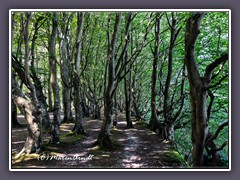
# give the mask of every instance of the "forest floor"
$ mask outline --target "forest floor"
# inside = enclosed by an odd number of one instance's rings
[[[187,165],[177,151],[173,150],[167,142],[162,141],[156,133],[151,131],[147,128],[147,124],[141,121],[135,121],[135,118],[132,119],[134,128],[128,129],[126,127],[126,121],[123,113],[118,116],[118,122],[116,127],[111,130],[111,138],[116,146],[116,150],[112,151],[100,148],[99,146],[94,146],[98,136],[102,122],[101,120],[95,120],[88,118],[83,118],[83,126],[87,132],[87,136],[75,136],[71,135],[71,130],[75,124],[71,123],[65,123],[61,124],[61,138],[62,142],[58,145],[52,145],[48,143],[50,137],[48,133],[43,133],[43,140],[47,150],[40,155],[35,154],[29,155],[24,155],[17,159],[12,158],[12,164],[12,168],[77,168],[102,168],[106,169],[111,168],[157,168],[186,168]],[[27,134],[27,127],[21,127],[19,128],[12,128],[12,157],[18,152],[20,151],[24,144]],[[18,121],[24,123],[24,116],[19,116]]]

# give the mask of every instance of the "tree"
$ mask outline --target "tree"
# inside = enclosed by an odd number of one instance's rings
[[[165,84],[164,95],[164,100],[163,113],[165,121],[166,129],[166,139],[173,143],[174,141],[174,125],[176,120],[180,114],[182,110],[184,102],[184,78],[185,80],[184,74],[185,68],[183,68],[182,81],[181,88],[180,105],[179,109],[174,116],[173,111],[173,110],[169,104],[169,95],[170,85],[172,77],[173,59],[174,51],[174,47],[179,33],[181,29],[181,27],[177,29],[176,26],[179,22],[177,22],[174,12],[172,12],[171,15],[171,24],[168,18],[168,16],[166,13],[167,20],[170,27],[171,34],[170,39],[168,57],[168,67],[167,76]]]
[[[29,46],[28,42],[29,34],[28,29],[32,14],[31,12],[26,12],[25,14],[26,18],[25,23],[23,37],[24,35],[25,53],[25,76],[26,80],[28,83],[28,87],[30,90],[30,96],[31,100],[27,100],[27,98],[23,95],[17,82],[14,73],[12,73],[12,92],[14,100],[17,105],[22,107],[24,108],[25,118],[27,122],[27,124],[28,134],[27,139],[23,148],[16,157],[20,156],[23,153],[29,154],[33,152],[37,152],[38,153],[41,151],[42,147],[42,112],[41,107],[39,104],[37,96],[35,87],[31,81],[29,73]]]
[[[53,93],[54,99],[54,110],[53,108],[54,117],[51,126],[51,138],[50,142],[58,144],[60,140],[59,136],[60,134],[59,130],[61,121],[60,112],[60,100],[59,87],[57,77],[57,62],[55,49],[56,41],[57,30],[58,22],[58,16],[57,12],[54,12],[52,18],[52,30],[51,35],[49,41],[48,47],[49,53],[49,62],[51,73],[51,85]]]
[[[82,125],[82,100],[80,94],[80,85],[81,87],[80,80],[80,70],[81,52],[82,35],[82,31],[84,22],[84,14],[82,11],[81,13],[77,13],[77,26],[76,45],[75,60],[74,79],[74,98],[75,116],[75,126],[73,130],[75,134],[85,134],[85,132]]]
[[[132,65],[131,64],[129,68],[125,67],[125,74],[128,68],[129,70],[130,68],[129,74],[125,76],[124,80],[124,84],[125,100],[125,109],[127,125],[127,128],[133,128],[133,126],[131,118],[131,77],[132,79],[131,74]],[[129,32],[131,23],[133,19],[132,18],[132,13],[128,13],[126,19],[127,19],[126,23],[125,38],[125,48],[124,46],[125,52],[123,50],[125,63],[127,63],[128,58],[128,54],[127,49],[129,45],[131,37]]]
[[[61,66],[60,67],[61,71],[62,85],[62,99],[63,105],[64,117],[63,122],[72,122],[73,120],[71,106],[71,84],[70,80],[71,70],[70,64],[71,60],[68,56],[67,49],[67,44],[71,42],[68,42],[70,27],[70,25],[74,16],[74,13],[71,13],[69,17],[68,14],[69,13],[63,12],[62,15],[62,19],[60,31],[61,33],[59,38],[61,62],[60,61]]]
[[[207,119],[207,105],[206,101],[207,97],[207,91],[211,83],[212,73],[215,68],[222,63],[228,60],[228,54],[224,54],[215,60],[206,67],[205,71],[204,76],[201,76],[196,63],[194,54],[195,46],[198,36],[200,32],[200,27],[201,23],[204,13],[196,13],[187,19],[185,38],[185,64],[187,68],[190,87],[190,95],[192,114],[192,138],[193,150],[192,154],[193,158],[193,166],[198,167],[203,165],[203,152],[206,145],[207,139],[209,139],[207,136],[209,131]]]
[[[115,62],[116,46],[118,37],[118,33],[120,28],[121,20],[121,12],[117,13],[116,12],[116,17],[115,21],[114,30],[112,35],[111,42],[108,46],[108,54],[107,58],[108,66],[108,77],[107,88],[104,95],[104,118],[100,133],[99,132],[98,141],[99,145],[102,146],[108,147],[109,149],[113,149],[113,145],[111,140],[109,136],[109,131],[111,127],[112,123],[113,105],[114,86],[115,80]]]
[[[156,14],[155,29],[155,44],[153,54],[154,55],[152,67],[152,77],[151,96],[151,116],[149,124],[151,130],[155,131],[157,128],[162,136],[163,139],[164,128],[163,125],[159,122],[157,114],[156,99],[157,91],[156,93],[157,73],[158,65],[159,53],[159,49],[160,37],[159,39],[160,31],[160,26],[161,14],[159,13]]]

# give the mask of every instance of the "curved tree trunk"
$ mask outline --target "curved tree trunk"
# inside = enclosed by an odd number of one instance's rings
[[[206,103],[206,91],[204,90],[202,80],[198,71],[197,66],[195,61],[194,52],[195,44],[200,31],[199,32],[200,25],[203,15],[199,13],[191,17],[187,20],[185,40],[185,64],[187,68],[190,87],[190,96],[192,112],[192,138],[193,150],[192,154],[193,158],[193,167],[203,166],[203,153],[206,136],[207,128],[208,128],[206,122],[207,118]]]
[[[209,135],[208,123],[207,102],[207,90],[209,87],[213,70],[220,64],[225,62],[228,58],[228,54],[223,55],[207,66],[205,72],[204,77],[201,77],[196,64],[194,52],[195,46],[198,36],[200,32],[200,27],[201,21],[205,13],[196,13],[187,19],[185,39],[185,64],[187,68],[190,87],[190,97],[192,112],[192,138],[193,150],[192,154],[193,158],[193,167],[199,167],[203,166],[203,155],[204,149],[206,145],[207,136]]]
[[[117,40],[121,22],[121,13],[119,12],[120,13],[116,13],[116,18],[114,30],[112,37],[111,44],[109,44],[108,53],[108,81],[106,90],[104,96],[104,117],[102,126],[98,138],[98,144],[101,146],[108,147],[106,148],[112,149],[114,148],[111,140],[109,134],[110,129],[112,125],[113,107],[113,93],[115,78],[115,57]]]
[[[46,98],[43,93],[43,89],[42,84],[39,78],[38,78],[35,66],[35,46],[38,35],[38,31],[41,26],[42,26],[45,21],[45,20],[41,23],[40,23],[43,19],[43,17],[38,17],[34,25],[35,26],[32,40],[31,47],[31,58],[32,56],[31,63],[31,76],[33,80],[35,87],[40,106],[42,107],[42,123],[43,125],[47,130],[50,126],[50,118],[48,113],[47,108]]]
[[[46,98],[43,93],[43,88],[39,79],[36,75],[37,74],[31,73],[30,76],[34,83],[36,94],[40,107],[41,106],[43,113],[42,111],[43,120],[43,124],[45,128],[48,128],[50,123],[50,118],[47,109],[47,105]],[[19,76],[19,77],[21,80],[21,82],[25,84],[27,88],[31,91],[30,84],[29,85],[29,80],[25,78],[25,69],[22,65],[13,54],[12,57],[12,66]]]
[[[29,66],[29,46],[28,42],[29,36],[28,32],[29,24],[32,14],[31,12],[27,12],[25,13],[26,17],[26,20],[24,29],[24,33],[25,53],[25,76],[26,80],[28,83],[28,88],[30,89],[31,101],[28,101],[25,97],[21,91],[13,73],[12,74],[12,93],[16,104],[24,108],[25,116],[27,123],[28,135],[24,147],[20,153],[16,156],[22,155],[20,154],[24,152],[28,154],[29,154],[33,152],[39,153],[41,151],[42,145],[42,110],[40,105],[38,101],[37,95],[35,87],[31,81],[30,79]]]
[[[161,136],[162,139],[164,136],[164,128],[162,124],[158,121],[156,103],[156,99],[157,91],[156,93],[157,73],[158,66],[159,52],[159,42],[160,24],[160,20],[161,18],[159,13],[158,13],[156,18],[155,27],[155,46],[153,54],[154,56],[152,68],[152,83],[151,90],[151,116],[149,124],[149,126],[152,131],[156,131],[158,128],[159,133]]]
[[[168,66],[167,77],[165,85],[164,96],[164,106],[163,110],[164,120],[166,128],[166,140],[170,141],[173,145],[174,141],[174,127],[177,116],[175,116],[173,115],[173,111],[170,107],[169,98],[170,94],[169,89],[170,91],[170,87],[172,76],[173,59],[174,49],[174,48],[177,37],[181,29],[180,27],[177,31],[176,26],[177,22],[174,15],[174,12],[172,12],[171,15],[171,23],[170,23],[168,18],[167,18],[171,31],[170,44],[168,56]],[[179,107],[181,107],[180,110],[181,112],[182,106]],[[167,13],[166,16],[168,16]]]
[[[17,156],[21,155],[23,153],[29,154],[32,153],[37,153],[41,151],[42,146],[42,142],[41,117],[41,112],[36,112],[36,108],[34,104],[25,97],[21,91],[14,74],[12,72],[12,92],[13,98],[16,104],[24,109],[24,115],[27,122],[27,127],[28,135],[24,146],[22,150]]]
[[[81,51],[82,36],[82,32],[84,21],[84,14],[82,11],[81,13],[77,13],[77,19],[78,25],[77,30],[76,49],[75,60],[74,79],[74,98],[75,116],[75,125],[74,130],[73,128],[75,134],[85,134],[85,132],[82,125],[82,101],[80,91],[80,69]]]

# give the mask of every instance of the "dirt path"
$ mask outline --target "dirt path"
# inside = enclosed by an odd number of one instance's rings
[[[114,143],[117,147],[116,151],[103,150],[97,146],[93,147],[93,145],[96,141],[102,122],[101,120],[93,120],[89,118],[84,118],[83,125],[89,136],[82,136],[81,139],[69,145],[62,147],[53,147],[54,153],[59,157],[69,157],[73,159],[41,160],[34,158],[27,159],[13,164],[13,167],[24,168],[24,167],[33,168],[171,168],[176,167],[180,168],[183,167],[180,157],[175,151],[172,151],[167,143],[163,143],[157,135],[146,128],[146,123],[138,122],[133,121],[134,128],[130,129],[126,129],[126,122],[123,114],[118,116],[119,121],[116,128],[113,128],[111,132],[111,137]],[[19,151],[23,144],[26,136],[26,127],[12,130],[12,151]],[[74,124],[61,124],[61,133],[64,134],[69,133]],[[46,143],[48,139],[46,135],[45,139]]]

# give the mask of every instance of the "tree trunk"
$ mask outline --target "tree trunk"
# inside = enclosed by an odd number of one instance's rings
[[[76,47],[75,60],[74,79],[74,97],[75,115],[75,122],[74,133],[77,134],[84,134],[85,132],[82,125],[82,100],[80,92],[80,70],[81,52],[82,35],[82,31],[84,22],[84,14],[82,11],[81,13],[77,13],[77,30]]]
[[[41,82],[37,76],[32,71],[32,75],[31,73],[30,76],[34,83],[36,94],[40,107],[41,105],[42,111],[43,120],[43,125],[47,128],[49,127],[50,121],[49,115],[47,109],[46,97],[45,97],[43,92],[43,88],[41,84]],[[13,54],[12,56],[12,65],[15,71],[16,71],[20,78],[22,83],[24,83],[29,90],[31,91],[30,84],[29,80],[25,78],[25,69],[22,65]]]
[[[124,84],[125,100],[125,110],[126,114],[127,128],[133,128],[133,126],[131,118],[131,72],[130,70],[129,75],[126,75],[124,79]],[[127,53],[126,51],[125,57],[125,61],[127,61]],[[126,72],[126,67],[125,70]],[[130,68],[131,70],[131,67]]]
[[[43,89],[43,85],[42,87],[41,82],[40,80],[35,73],[32,73],[32,78],[34,82],[35,88],[36,86],[36,91],[39,103],[42,108],[42,123],[45,128],[48,129],[50,128],[50,123],[51,125],[49,114],[47,110],[47,106],[48,106],[46,101],[46,97],[44,96]]]
[[[53,112],[53,106],[52,99],[52,95],[51,80],[51,73],[50,64],[49,66],[49,73],[48,77],[49,75],[48,80],[48,110],[49,112]]]
[[[18,122],[17,117],[17,108],[16,103],[15,103],[13,98],[12,98],[11,103],[11,107],[12,107],[11,111],[12,123],[12,127],[14,127],[12,128],[21,127],[21,124]]]
[[[19,156],[24,152],[28,154],[33,153],[37,153],[41,151],[42,145],[42,141],[41,134],[42,136],[41,123],[41,113],[40,111],[36,111],[36,108],[33,102],[27,100],[26,98],[21,91],[14,74],[12,72],[12,94],[14,101],[19,107],[23,107],[24,111],[24,115],[27,122],[27,126],[28,134],[25,144],[22,150],[17,156]]]
[[[176,118],[174,120],[173,115],[173,111],[170,107],[169,99],[170,93],[169,93],[172,76],[173,57],[174,51],[175,42],[179,33],[181,29],[180,27],[176,32],[176,22],[177,24],[174,14],[174,12],[172,12],[171,15],[171,25],[169,21],[169,25],[171,30],[170,44],[168,58],[168,68],[167,77],[165,85],[164,96],[164,104],[163,113],[165,122],[166,130],[166,139],[172,143],[174,143],[174,125]]]
[[[187,68],[190,87],[190,97],[192,112],[192,138],[193,150],[192,154],[193,158],[193,166],[198,167],[203,165],[203,153],[209,133],[208,124],[207,101],[207,90],[209,87],[213,70],[220,64],[225,62],[228,58],[228,54],[223,55],[207,66],[205,72],[204,77],[201,77],[196,64],[194,53],[195,46],[198,36],[200,32],[200,27],[201,21],[204,15],[203,13],[197,13],[188,18],[186,26],[185,43],[185,64]]]
[[[30,89],[31,101],[31,102],[27,100],[26,99],[22,93],[15,78],[15,76],[12,72],[12,93],[16,104],[23,107],[25,112],[25,116],[27,123],[28,135],[24,147],[20,153],[17,156],[21,155],[21,153],[25,152],[29,154],[33,152],[40,152],[42,147],[42,112],[41,107],[38,101],[37,95],[35,87],[31,81],[30,79],[29,66],[29,43],[28,45],[29,34],[28,32],[29,24],[32,14],[31,12],[26,12],[25,15],[26,15],[26,19],[23,36],[24,36],[25,50],[25,78],[28,83],[28,88]]]
[[[149,124],[149,126],[152,131],[156,131],[158,128],[159,133],[161,136],[162,139],[163,137],[163,133],[164,133],[162,124],[159,123],[157,115],[156,100],[157,91],[156,93],[157,75],[158,64],[159,54],[159,42],[160,24],[160,20],[161,18],[159,13],[158,13],[156,18],[155,27],[155,46],[153,54],[154,56],[152,68],[152,74],[151,99],[151,116]]]
[[[113,97],[113,93],[115,78],[115,57],[117,40],[121,22],[121,12],[117,12],[116,14],[116,18],[114,30],[112,37],[111,44],[109,44],[108,53],[108,78],[107,87],[104,96],[104,118],[100,133],[99,132],[98,140],[98,144],[107,148],[112,149],[114,148],[111,140],[109,136],[109,132],[112,125]]]
[[[202,81],[195,61],[194,52],[195,45],[200,31],[200,24],[204,14],[197,13],[199,14],[194,15],[187,20],[186,28],[185,41],[185,64],[187,68],[190,87],[190,97],[192,112],[192,139],[193,149],[192,153],[193,159],[193,167],[203,166],[203,153],[206,136],[208,129],[206,122],[207,118],[206,103],[206,90],[204,90]]]
[[[54,101],[54,106],[53,113],[54,117],[51,126],[51,138],[50,142],[58,144],[60,140],[59,136],[60,134],[59,130],[60,128],[61,119],[60,114],[60,100],[59,87],[57,77],[57,63],[55,51],[56,38],[57,32],[57,26],[58,16],[56,12],[53,13],[52,26],[52,31],[51,36],[49,42],[49,61],[51,73],[51,85],[53,93]]]
[[[44,21],[40,24],[38,24],[42,21],[43,17],[38,17],[36,21],[34,26],[35,26],[34,32],[32,40],[31,49],[31,57],[32,55],[31,64],[31,76],[33,80],[36,90],[37,95],[40,105],[42,108],[42,123],[43,125],[47,130],[50,126],[50,118],[48,113],[47,108],[46,98],[43,93],[43,88],[41,84],[41,82],[38,77],[37,74],[35,66],[35,46],[38,34],[38,32],[39,28],[43,25]]]
[[[133,85],[132,89],[133,87],[133,92],[131,93],[132,95],[132,103],[133,107],[134,115],[137,120],[141,120],[142,116],[141,118],[141,112],[139,108],[139,104],[137,100],[137,96],[136,98],[137,94],[136,89],[135,85],[136,87],[136,81],[134,76],[133,81]]]
[[[124,83],[125,99],[125,110],[126,114],[127,128],[133,128],[133,126],[131,118],[131,91],[130,93],[131,89],[129,82],[127,82],[127,77],[125,77],[124,79]],[[129,78],[128,80],[130,80]]]
[[[73,16],[73,14],[71,14],[67,23],[67,16],[66,12],[63,12],[62,26],[61,26],[63,37],[59,38],[61,39],[60,44],[61,63],[61,67],[62,87],[62,101],[63,105],[64,117],[63,122],[66,123],[73,122],[72,112],[71,107],[71,96],[70,73],[70,59],[68,59],[67,54],[67,42],[69,27],[70,22]]]

